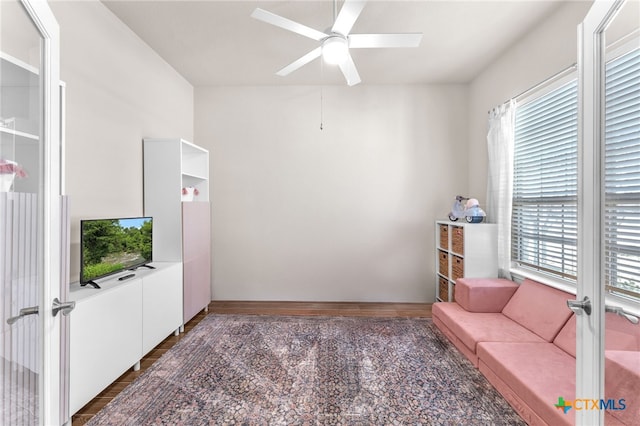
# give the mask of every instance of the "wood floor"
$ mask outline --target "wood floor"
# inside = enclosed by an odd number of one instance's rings
[[[254,314],[258,315],[351,316],[384,317],[431,317],[431,304],[423,303],[369,303],[339,302],[255,302],[233,301],[214,301],[209,304],[209,314]],[[76,413],[72,419],[72,426],[83,425],[128,385],[132,382],[182,338],[207,315],[203,310],[185,325],[185,332],[177,336],[170,335],[141,360],[141,367],[139,371],[129,370],[121,376],[111,385]]]

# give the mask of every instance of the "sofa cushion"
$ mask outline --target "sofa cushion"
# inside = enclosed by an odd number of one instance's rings
[[[576,318],[573,314],[560,331],[554,340],[553,343],[573,357],[576,358]]]
[[[555,407],[559,397],[569,400],[575,400],[575,359],[559,348],[551,343],[503,342],[479,342],[478,347],[478,354],[480,361],[480,371],[488,368],[507,385],[539,416],[548,424],[573,424],[575,420],[575,410],[569,410],[565,415],[564,411]]]
[[[438,316],[433,316],[433,322],[436,326],[454,345],[458,350],[461,353],[472,363],[474,367],[478,368],[478,359],[476,354],[472,351],[459,339],[457,337],[440,319]]]
[[[640,325],[632,323],[625,318],[612,313],[605,313],[605,335],[606,341],[605,350],[640,351]]]
[[[491,341],[514,342],[514,341],[533,342],[545,342],[542,338],[506,317],[500,313],[474,313],[466,311],[458,303],[440,302],[434,304],[432,308],[433,316],[436,317],[458,337],[462,343],[475,354],[477,342]]]
[[[510,280],[499,278],[460,278],[456,280],[455,291],[455,301],[459,304],[466,310],[472,312],[501,312],[504,307],[517,289],[518,285]]]
[[[616,407],[620,408],[619,399],[625,399],[626,408],[622,410],[609,409],[606,413],[607,417],[607,424],[614,424],[616,420],[624,424],[633,424],[640,415],[640,327],[631,323],[627,320],[612,313],[606,313],[605,320],[605,399],[616,401]],[[576,318],[574,314],[554,339],[554,344],[572,356],[576,357]]]
[[[637,424],[640,414],[640,352],[634,351],[613,351],[605,350],[605,398],[615,401],[617,408],[622,408],[619,401],[624,398],[626,407],[623,409],[616,410],[616,409],[607,410],[611,415],[626,424]]]
[[[605,350],[640,351],[640,326],[631,323],[626,319],[612,313],[605,313]],[[576,354],[576,318],[573,314],[565,325],[560,331],[554,340],[553,343],[575,358]]]
[[[552,341],[567,321],[572,313],[566,305],[566,301],[576,297],[570,294],[528,279],[525,279],[503,310],[502,313],[514,321],[537,334],[548,342]]]

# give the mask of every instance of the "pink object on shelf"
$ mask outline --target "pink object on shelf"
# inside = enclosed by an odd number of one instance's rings
[[[8,160],[0,159],[0,174],[14,174],[18,177],[22,178],[27,177],[27,173],[24,170],[18,163]]]
[[[199,195],[199,191],[197,188],[193,187],[183,187],[182,190],[182,201],[193,201],[195,197]]]
[[[27,174],[24,170],[18,163],[8,160],[0,159],[0,192],[9,192],[13,184],[15,177],[22,178],[27,177]]]

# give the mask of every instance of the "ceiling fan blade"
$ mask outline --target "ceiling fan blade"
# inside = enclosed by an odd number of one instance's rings
[[[332,28],[332,31],[343,35],[348,35],[366,3],[366,1],[358,0],[345,0],[345,1],[337,17]]]
[[[256,8],[250,16],[259,20],[299,34],[315,40],[320,41],[328,36],[326,34],[314,29],[298,23],[265,10],[258,8]]]
[[[344,62],[340,62],[339,66],[346,80],[348,85],[352,86],[362,82],[352,58],[350,54],[349,54]]]
[[[275,74],[281,76],[285,76],[298,69],[308,63],[312,61],[320,56],[322,52],[322,48],[318,47],[280,70]]]
[[[407,33],[405,34],[352,34],[348,36],[349,44],[349,48],[386,48],[409,47],[418,47],[421,41],[423,34],[421,33]]]

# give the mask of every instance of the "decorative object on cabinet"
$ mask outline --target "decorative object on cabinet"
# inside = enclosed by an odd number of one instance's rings
[[[0,192],[9,192],[12,186],[15,177],[23,178],[27,176],[27,174],[24,170],[18,163],[0,158]]]
[[[461,218],[465,218],[468,223],[481,223],[486,216],[486,213],[480,208],[478,199],[473,198],[469,198],[457,195],[451,210],[448,216],[451,221],[456,221]]]
[[[497,229],[495,224],[481,224],[455,223],[447,221],[437,221],[435,241],[436,249],[436,301],[453,301],[455,281],[459,278],[467,277],[472,278],[496,278],[498,273],[497,262]]]
[[[153,243],[154,261],[183,262],[183,324],[187,322],[196,314],[207,307],[211,299],[211,258],[209,188],[209,154],[207,150],[181,139],[167,139],[145,138],[144,142],[144,214],[154,218],[154,234]]]
[[[182,201],[194,201],[194,197],[198,196],[200,191],[196,188],[191,186],[189,187],[183,187],[182,190]]]

